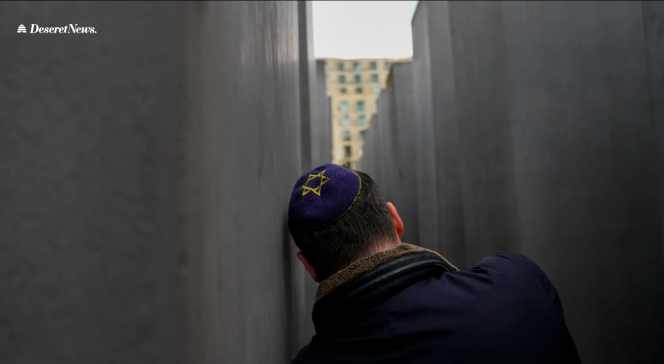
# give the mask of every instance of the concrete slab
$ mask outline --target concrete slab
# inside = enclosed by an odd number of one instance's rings
[[[449,23],[448,2],[420,2],[413,20],[413,76],[416,123],[419,131],[417,167],[418,179],[418,203],[420,231],[420,243],[424,246],[438,250],[460,268],[466,267],[465,228],[463,210],[463,194],[460,159],[459,130],[456,112],[456,100],[453,61],[451,57],[452,47]]]
[[[182,363],[182,288],[179,267],[187,257],[178,257],[180,226],[178,170],[182,90],[183,42],[182,4],[176,2],[162,3],[134,2],[130,3],[8,2],[0,3],[0,42],[4,53],[0,60],[1,108],[0,140],[0,308],[0,362],[40,364],[77,363]],[[62,27],[72,23],[96,29],[96,34],[29,34],[33,23],[43,27]],[[26,25],[27,34],[17,34],[19,23]]]
[[[293,255],[295,249],[286,227],[287,203],[293,183],[302,173],[300,67],[298,4],[294,2],[195,2],[186,4],[188,25],[185,88],[185,141],[184,188],[185,238],[187,252],[185,329],[187,333],[185,344],[185,363],[233,363],[288,362],[307,339],[303,337],[304,322],[300,316],[306,304],[304,271]]]
[[[407,63],[393,65],[387,83],[386,89],[382,91],[378,102],[379,108],[378,115],[379,125],[375,131],[373,124],[371,132],[377,131],[379,138],[379,143],[373,145],[370,158],[377,158],[380,162],[376,165],[379,181],[379,187],[384,198],[395,205],[404,223],[405,232],[401,240],[414,244],[418,244],[419,227],[418,222],[417,199],[417,174],[415,161],[416,155],[416,130],[414,120],[412,73],[411,65]]]
[[[314,97],[313,104],[315,105],[314,114],[312,121],[312,138],[313,152],[312,157],[314,166],[318,166],[327,163],[331,163],[332,159],[332,131],[331,119],[330,100],[327,96],[327,84],[325,76],[325,61],[321,60],[316,61],[316,88],[315,92],[312,96]]]
[[[464,233],[468,263],[500,251],[521,251],[541,265],[558,289],[566,312],[566,318],[584,362],[621,363],[663,357],[664,317],[659,307],[664,307],[661,202],[661,173],[661,123],[657,123],[657,107],[661,102],[659,86],[653,83],[658,74],[659,10],[650,4],[624,2],[590,3],[449,2],[447,6],[452,46],[446,57],[451,57],[458,123],[463,199]],[[421,2],[414,24],[415,45],[428,35],[430,43],[445,49],[445,39],[417,30],[425,8]],[[414,60],[416,86],[422,83],[422,66],[434,68],[432,60],[418,59],[417,45]],[[444,10],[427,18],[445,21]],[[432,96],[432,104],[450,101]]]

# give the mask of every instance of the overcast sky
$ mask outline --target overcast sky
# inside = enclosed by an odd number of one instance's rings
[[[317,58],[333,57],[338,58],[400,58],[412,56],[412,44],[411,21],[418,1],[312,1],[313,18],[314,52]]]

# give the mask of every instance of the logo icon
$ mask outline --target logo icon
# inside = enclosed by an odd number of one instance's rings
[[[22,24],[20,24],[18,28],[17,34],[18,33],[26,33],[26,29],[24,25]]]

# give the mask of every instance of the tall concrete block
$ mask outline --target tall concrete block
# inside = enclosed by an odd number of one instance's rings
[[[256,363],[287,362],[305,342],[302,317],[294,317],[304,310],[304,275],[300,264],[293,261],[293,246],[286,224],[287,204],[294,180],[302,174],[300,67],[298,35],[298,4],[294,2],[187,2],[187,55],[185,85],[186,115],[184,148],[187,152],[184,165],[186,271],[185,361],[193,363]]]
[[[662,362],[664,355],[664,311],[664,293],[659,166],[657,131],[653,101],[647,55],[657,64],[656,51],[647,52],[644,29],[642,4],[629,2],[584,3],[449,2],[449,12],[462,167],[465,235],[469,260],[504,250],[521,251],[540,264],[557,287],[565,309],[567,321],[584,363]]]
[[[377,101],[376,121],[376,125],[370,125],[375,132],[375,143],[373,149],[376,153],[374,161],[375,165],[375,169],[373,177],[377,184],[381,195],[387,200],[391,199],[393,195],[389,182],[389,176],[391,176],[393,171],[392,156],[389,152],[391,148],[391,133],[389,121],[390,105],[389,98],[384,90],[382,90]]]
[[[331,109],[330,100],[327,94],[327,90],[325,72],[325,61],[319,59],[316,63],[316,88],[313,94],[314,116],[312,119],[312,158],[314,166],[318,166],[332,161]]]
[[[182,7],[180,3],[136,3],[5,2],[0,4],[0,41],[3,51],[0,67],[0,225],[0,362],[9,364],[122,363],[182,363],[182,294],[178,262],[179,211],[178,152],[182,75]],[[96,28],[97,34],[30,34],[31,23],[44,27],[64,26],[70,23]],[[16,34],[19,23],[26,26],[29,34]]]
[[[431,62],[429,40],[429,26],[428,11],[424,8],[429,6],[429,2],[419,2],[412,23],[413,45],[413,54],[412,58],[417,146],[416,149],[417,157],[416,161],[418,181],[417,189],[418,199],[419,233],[420,245],[426,248],[438,249],[438,226],[437,222],[436,183],[434,165],[436,167],[433,132],[431,86]]]
[[[417,182],[416,147],[417,139],[416,124],[413,119],[415,115],[413,93],[413,80],[412,67],[410,63],[393,64],[387,90],[391,103],[390,117],[392,144],[394,160],[394,170],[390,183],[395,191],[394,196],[394,202],[398,209],[405,225],[405,231],[403,237],[404,241],[419,245],[419,229],[417,199]]]
[[[371,119],[370,128],[367,132],[367,142],[365,142],[364,147],[367,148],[361,161],[366,164],[366,171],[371,176],[378,176],[379,167],[377,167],[379,160],[379,142],[380,122],[378,114],[374,114]],[[378,105],[378,101],[376,101],[376,105]],[[376,107],[378,111],[378,106],[376,106]]]
[[[312,163],[312,155],[314,146],[312,142],[312,128],[313,118],[316,116],[314,108],[316,83],[316,61],[314,56],[313,41],[312,14],[311,1],[297,1],[298,13],[298,34],[299,60],[300,104],[301,120],[302,170],[304,171],[309,170],[315,167]]]
[[[302,89],[303,78],[315,85],[315,69],[309,66],[304,74],[300,55],[311,53],[300,26],[309,20],[310,4],[277,2],[59,3],[4,3],[0,5],[1,41],[7,55],[0,60],[2,121],[0,125],[0,197],[5,208],[0,211],[0,363],[224,363],[287,362],[307,342],[308,298],[314,291],[306,283],[302,265],[293,259],[295,250],[286,227],[286,211],[292,183],[302,173],[303,159],[311,158],[312,136],[305,154],[302,137],[303,102],[311,100],[313,88]],[[74,19],[81,26],[94,26],[97,34],[16,34],[17,25],[64,26]]]
[[[655,123],[656,137],[658,143],[659,165],[658,169],[660,181],[660,210],[663,248],[664,246],[664,214],[662,210],[664,207],[664,84],[662,81],[664,78],[664,3],[655,1],[642,1],[643,9],[643,16],[648,69],[648,79],[650,83],[651,99]]]
[[[374,113],[370,120],[370,129],[367,130],[365,140],[362,147],[363,151],[362,157],[357,164],[357,169],[369,175],[373,178],[376,174],[377,169],[376,165],[376,161],[378,153],[377,148],[377,131],[379,127],[378,116]]]
[[[417,186],[416,157],[416,134],[414,116],[412,73],[411,65],[406,63],[392,65],[391,72],[388,77],[386,89],[381,92],[378,104],[377,122],[371,126],[363,158],[362,166],[367,166],[375,178],[383,197],[396,206],[405,227],[405,234],[401,237],[403,241],[415,244],[419,244],[418,235]]]
[[[449,25],[448,2],[420,2],[413,19],[413,56],[412,60],[415,110],[415,123],[417,134],[417,180],[420,245],[439,251],[460,268],[466,267],[466,254],[463,203],[463,193],[460,161],[459,128],[456,111],[456,101],[453,62],[451,55],[452,43]]]
[[[445,21],[433,22],[432,35],[437,52],[431,54],[442,75],[434,87],[434,104],[446,105],[435,118],[434,125],[445,125],[445,130],[435,131],[436,143],[441,146],[436,156],[447,156],[444,162],[436,163],[441,168],[449,169],[449,188],[454,188],[447,196],[449,200],[463,203],[463,218],[454,214],[460,211],[456,205],[450,207],[451,213],[464,228],[462,233],[450,227],[457,238],[463,237],[468,267],[487,254],[504,251],[519,251],[518,243],[512,147],[509,117],[503,110],[504,104],[498,101],[505,96],[503,75],[492,70],[502,68],[500,29],[492,29],[491,17],[499,17],[488,4],[487,9],[470,9],[466,11],[478,17],[477,23],[462,25],[476,32],[478,44],[460,44],[464,41],[457,35],[452,39],[452,35],[458,28],[447,26]],[[442,2],[432,8],[432,15],[455,22],[457,16],[455,4]],[[461,58],[457,56],[457,48],[470,49],[479,57],[487,57],[492,61]],[[438,201],[444,204],[447,199],[443,198]],[[460,253],[460,246],[456,246],[456,252]],[[482,66],[474,67],[478,61]],[[477,87],[488,88],[477,91]],[[460,193],[464,198],[458,199]]]

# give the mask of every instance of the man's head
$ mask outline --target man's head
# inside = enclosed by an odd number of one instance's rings
[[[403,225],[393,205],[383,200],[374,181],[366,174],[333,164],[326,164],[303,175],[297,182],[293,190],[289,207],[289,230],[300,250],[298,257],[317,282],[322,281],[339,270],[346,267],[356,260],[390,248],[400,243],[399,237],[403,234]]]

